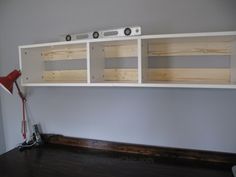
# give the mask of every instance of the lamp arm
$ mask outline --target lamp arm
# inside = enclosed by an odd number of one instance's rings
[[[22,124],[22,128],[21,132],[22,130],[22,135],[25,140],[26,138],[26,130],[27,132],[26,123],[25,108],[26,97],[25,97],[20,89],[18,84],[16,80],[15,82],[14,82],[17,88],[19,97],[21,98],[22,102],[22,111],[23,115]]]
[[[15,82],[14,82],[17,88],[18,94],[23,101],[26,101],[26,97],[25,97],[20,89],[18,84],[16,80]]]

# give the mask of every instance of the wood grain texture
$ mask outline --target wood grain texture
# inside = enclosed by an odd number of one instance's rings
[[[170,43],[156,43],[149,44],[149,48],[148,50],[149,56],[192,56],[197,55],[201,56],[212,55],[230,55],[231,53],[231,44],[228,42],[184,42],[172,43],[168,42]]]
[[[63,70],[59,71],[44,71],[43,74],[43,79],[46,81],[86,81],[87,77],[87,70]]]
[[[79,148],[57,145],[44,145],[38,148],[35,148],[21,152],[15,149],[0,156],[0,173],[1,177],[231,177],[231,171],[229,166],[216,165],[211,163],[206,164],[204,163],[196,163],[196,161],[171,159],[157,157],[159,158],[148,157],[140,155],[135,155],[124,153],[120,153],[104,151],[91,149]]]
[[[185,149],[162,147],[142,145],[130,144],[105,141],[79,138],[75,138],[56,135],[44,134],[43,137],[46,143],[51,144],[65,145],[70,146],[83,148],[96,149],[114,152],[118,152],[131,154],[135,154],[156,157],[160,157],[178,159],[191,160],[205,162],[225,164],[232,166],[236,163],[236,154],[219,152],[205,151]]]
[[[230,69],[214,68],[169,68],[171,69],[163,68],[159,68],[157,69],[147,69],[147,76],[146,81],[152,82],[159,81],[165,81],[171,83],[179,82],[186,83],[199,83],[226,84],[230,83]],[[46,81],[86,81],[87,77],[87,70],[62,70],[58,71],[43,71],[43,79]],[[138,69],[103,69],[103,77],[104,81],[138,81]],[[102,82],[102,80],[99,81]]]
[[[69,47],[68,45],[68,47],[57,49],[49,49],[42,51],[41,55],[44,60],[47,61],[64,60],[82,59],[86,59],[87,57],[87,51],[85,47],[84,48],[78,47]]]
[[[160,68],[156,69],[148,69],[148,77],[147,77],[149,81],[174,81],[191,82],[195,82],[212,83],[210,82],[219,83],[229,83],[230,81],[230,71],[229,69],[215,68]]]
[[[184,42],[172,43],[150,43],[148,46],[148,56],[191,56],[198,55],[196,56],[213,55],[231,55],[232,48],[231,43],[227,42]],[[63,60],[82,59],[86,59],[87,55],[87,51],[86,47],[67,46],[67,47],[57,49],[53,49],[55,48],[43,50],[41,55],[44,60]],[[104,58],[138,57],[138,46],[135,44],[123,44],[115,45],[110,44],[110,45],[103,45],[104,53]]]
[[[62,70],[58,71],[44,71],[43,75],[43,79],[46,81],[86,81],[87,77],[87,70]],[[138,77],[138,73],[137,69],[104,69],[104,81],[137,81]]]
[[[51,61],[60,60],[65,60],[82,59],[86,59],[87,55],[87,51],[85,47],[73,47],[67,46],[69,47],[66,47],[58,49],[51,49],[43,50],[41,54],[42,58],[47,61],[47,60]],[[137,57],[137,45],[107,45],[103,47],[104,51],[104,58],[112,58],[131,57]]]
[[[104,69],[104,80],[107,81],[137,81],[138,79],[138,70],[136,69]]]
[[[104,49],[105,54],[105,58],[113,58],[130,57],[137,57],[138,55],[138,54],[137,50],[138,46],[133,44],[134,45],[129,44],[131,45],[115,45],[105,46]]]

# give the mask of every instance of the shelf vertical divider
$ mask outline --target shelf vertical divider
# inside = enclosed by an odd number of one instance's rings
[[[142,84],[142,42],[140,37],[138,40],[137,46],[138,52],[138,84]]]
[[[232,44],[232,48],[231,61],[230,66],[231,64],[230,80],[231,78],[230,82],[231,80],[231,84],[236,84],[236,42],[235,40]]]
[[[88,42],[86,43],[86,47],[87,51],[86,49],[87,55],[87,83],[90,84],[91,82],[91,78],[90,80],[91,76],[90,78],[91,73],[90,75],[91,71],[91,67],[90,62],[91,59],[90,54],[90,43]]]
[[[148,68],[149,70],[148,65],[148,41],[143,39],[141,41],[141,50],[140,48],[141,53],[142,63],[141,62],[142,74],[141,72],[142,78],[142,83],[144,83],[148,81]]]
[[[19,59],[19,68],[21,72],[23,71],[22,62],[22,55],[21,50],[22,50],[20,46],[18,47]],[[21,77],[20,80],[21,85],[24,86],[23,77]]]

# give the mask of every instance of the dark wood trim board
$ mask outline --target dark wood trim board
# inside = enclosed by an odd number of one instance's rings
[[[125,153],[157,157],[171,158],[178,159],[189,160],[193,160],[210,163],[216,163],[228,165],[236,165],[236,154],[232,153],[217,152],[209,151],[197,150],[185,149],[165,147],[161,147],[144,145],[133,144],[113,142],[108,141],[98,140],[79,138],[68,137],[60,135],[42,134],[45,143],[49,144],[53,144],[70,146],[82,148],[94,149],[106,151]]]

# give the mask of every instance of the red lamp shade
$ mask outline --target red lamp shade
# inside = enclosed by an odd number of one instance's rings
[[[13,71],[5,77],[0,77],[0,84],[5,90],[11,94],[13,93],[13,85],[15,81],[19,78],[20,75],[21,77],[21,72],[17,70],[15,70]]]

